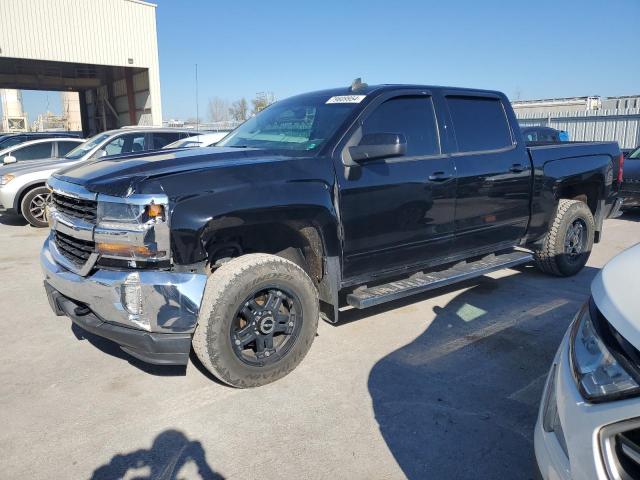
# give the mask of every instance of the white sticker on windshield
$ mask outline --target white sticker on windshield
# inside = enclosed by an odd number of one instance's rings
[[[348,103],[360,103],[367,95],[345,95],[343,96],[334,96],[327,100],[325,104]]]

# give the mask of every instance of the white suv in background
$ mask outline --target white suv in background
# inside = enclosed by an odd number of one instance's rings
[[[62,158],[45,160],[34,162],[19,162],[0,167],[0,211],[23,216],[34,227],[47,227],[47,222],[45,209],[50,194],[45,185],[50,175],[60,169],[85,160],[95,160],[108,156],[157,150],[179,139],[189,137],[199,132],[169,128],[137,127],[139,128],[129,127],[100,133],[73,149]]]
[[[591,299],[578,312],[557,353],[547,380],[535,432],[535,450],[540,472],[545,479],[640,479],[640,289],[638,279],[640,268],[640,243],[613,258],[595,278],[591,286]]]

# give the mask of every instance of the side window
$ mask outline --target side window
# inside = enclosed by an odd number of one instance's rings
[[[124,136],[120,136],[113,140],[108,143],[103,147],[106,152],[106,155],[117,155],[123,152],[124,144]]]
[[[464,96],[448,96],[447,101],[454,128],[458,146],[460,152],[467,152],[493,150],[504,148],[513,145],[509,126],[506,115],[500,100],[495,98]]]
[[[107,155],[117,155],[125,153],[144,151],[144,133],[135,133],[131,134],[121,135],[107,143],[103,148],[105,150]]]
[[[172,143],[180,138],[180,132],[157,132],[152,134],[153,149],[160,149],[169,144]]]
[[[58,141],[57,143],[58,153],[58,157],[63,157],[77,146],[80,144],[77,142],[62,141]]]
[[[411,97],[397,97],[386,101],[379,106],[375,110],[363,123],[363,135],[379,133],[390,133],[403,134],[407,142],[407,156],[421,156],[436,155],[440,153],[440,148],[437,125],[431,98],[427,97]]]
[[[527,142],[533,142],[537,141],[537,133],[534,131],[530,131],[532,132],[528,132],[524,135],[526,143]]]
[[[42,142],[44,143],[39,143],[20,148],[13,151],[12,155],[19,161],[42,159],[51,157],[52,153],[52,148],[53,142]]]

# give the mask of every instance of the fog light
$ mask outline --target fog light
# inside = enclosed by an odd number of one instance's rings
[[[126,311],[133,315],[139,316],[143,313],[142,304],[142,293],[139,274],[138,272],[133,272],[127,276],[127,278],[122,288],[122,304]]]

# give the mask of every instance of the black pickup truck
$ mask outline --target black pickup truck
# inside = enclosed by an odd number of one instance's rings
[[[594,242],[601,240],[604,219],[617,213],[621,174],[620,151],[616,143],[576,143],[526,148],[508,99],[498,91],[407,85],[368,86],[356,82],[350,87],[305,94],[277,102],[235,130],[215,147],[157,152],[87,162],[56,174],[48,181],[53,197],[47,215],[52,230],[40,254],[47,294],[55,314],[68,316],[82,328],[113,340],[134,357],[156,364],[187,364],[191,347],[208,370],[225,383],[238,387],[252,387],[272,382],[293,370],[308,352],[316,333],[318,318],[337,323],[341,306],[363,308],[534,260],[541,270],[559,276],[573,275],[584,267]]]

